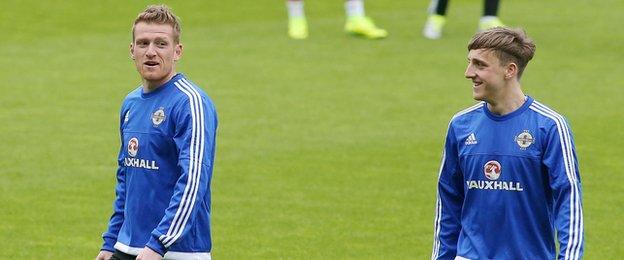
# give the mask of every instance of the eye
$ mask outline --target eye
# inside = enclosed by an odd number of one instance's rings
[[[143,47],[147,45],[148,43],[147,41],[139,40],[141,41],[137,41],[136,44],[138,46]]]

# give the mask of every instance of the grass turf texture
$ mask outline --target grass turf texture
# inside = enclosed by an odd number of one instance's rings
[[[467,42],[475,31],[482,1],[452,1],[444,37],[438,41],[424,40],[419,34],[426,17],[426,1],[368,1],[366,10],[391,36],[383,41],[371,41],[349,37],[342,32],[344,17],[341,1],[308,1],[306,5],[311,37],[304,41],[289,40],[286,35],[286,15],[282,1],[239,1],[172,1],[168,3],[182,19],[185,52],[178,68],[205,89],[216,103],[220,118],[217,155],[213,181],[213,255],[216,259],[285,258],[349,258],[424,259],[430,256],[436,180],[445,129],[452,114],[472,104],[469,80],[463,79]],[[140,83],[128,55],[130,23],[148,2],[104,1],[89,3],[81,1],[6,1],[0,9],[0,48],[0,123],[1,148],[0,153],[0,259],[90,259],[98,253],[111,209],[114,192],[115,157],[119,147],[118,110],[124,95]],[[503,1],[500,14],[508,25],[523,26],[537,43],[537,54],[522,78],[524,91],[567,116],[575,135],[584,188],[586,259],[615,259],[624,254],[620,219],[624,214],[623,175],[624,120],[624,83],[621,46],[624,36],[619,10],[624,8],[622,1],[529,1]]]

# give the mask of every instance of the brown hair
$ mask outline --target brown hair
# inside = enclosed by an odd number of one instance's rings
[[[173,30],[174,43],[179,43],[181,31],[179,19],[172,11],[168,6],[162,4],[160,5],[151,5],[146,8],[143,12],[139,13],[133,24],[132,32],[133,42],[134,40],[134,30],[136,25],[140,22],[152,23],[161,24],[167,24],[172,26]]]
[[[524,30],[517,28],[512,29],[510,28],[496,27],[485,31],[477,33],[471,40],[468,45],[468,50],[485,49],[492,50],[499,59],[501,63],[508,63],[513,62],[518,65],[518,78],[520,78],[527,64],[533,57],[536,47],[532,40],[528,38]]]

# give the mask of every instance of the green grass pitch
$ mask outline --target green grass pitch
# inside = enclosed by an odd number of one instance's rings
[[[445,129],[453,113],[473,104],[469,81],[463,78],[467,53],[465,45],[476,29],[482,3],[476,0],[451,0],[445,37],[438,41],[425,40],[420,34],[429,1],[403,0],[368,0],[366,12],[391,34],[386,40],[372,41],[350,37],[343,33],[344,13],[341,0],[311,0],[306,3],[311,37],[303,42],[287,39],[285,6],[281,0],[198,1],[167,1],[182,19],[184,54],[178,68],[205,89],[216,103],[220,118],[215,172],[212,180],[214,259],[427,259],[431,252],[436,180]],[[131,22],[148,1],[27,1],[3,0],[0,13],[0,259],[91,259],[98,253],[110,213],[114,192],[115,157],[119,147],[117,111],[124,96],[141,82],[128,55]],[[586,259],[616,259],[624,255],[624,194],[621,187],[624,182],[624,51],[623,1],[596,0],[501,1],[500,17],[509,25],[524,27],[537,44],[537,52],[521,80],[525,92],[566,115],[574,131],[583,182],[585,221]]]

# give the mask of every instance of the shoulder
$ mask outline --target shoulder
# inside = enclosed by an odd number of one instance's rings
[[[139,86],[133,90],[126,95],[122,103],[122,109],[127,106],[131,103],[134,102],[141,97],[141,93],[142,89],[141,86]]]
[[[141,94],[142,88],[143,87],[139,86],[137,87],[127,94],[124,100],[130,100],[138,98],[140,98]]]
[[[453,125],[462,124],[466,124],[470,122],[476,116],[482,115],[483,114],[483,110],[482,109],[485,103],[485,102],[482,101],[477,103],[458,112],[454,114],[449,123],[449,126],[452,127]]]
[[[557,127],[558,128],[567,128],[567,123],[565,117],[551,108],[536,100],[534,100],[530,106],[530,110],[537,115],[539,123],[543,126],[547,128]]]
[[[204,90],[199,86],[187,78],[185,77],[181,77],[174,82],[174,86],[176,94],[176,98],[183,99],[183,100],[204,99],[208,101],[212,102]]]
[[[200,104],[202,104],[201,108],[211,110],[213,114],[215,109],[213,102],[203,89],[193,82],[187,78],[183,76],[176,80],[173,84],[173,89],[171,97],[171,102],[173,102],[178,109],[187,110],[189,109],[192,110]]]

